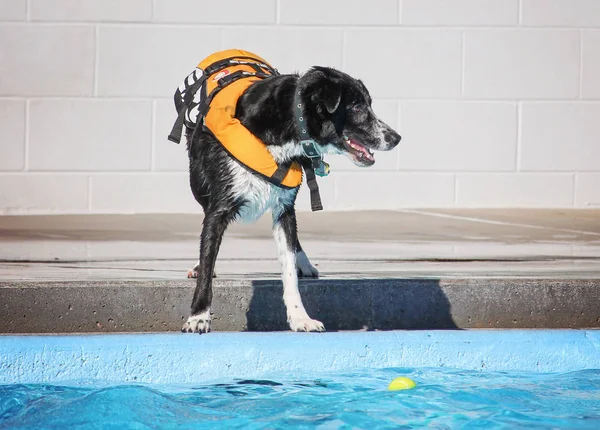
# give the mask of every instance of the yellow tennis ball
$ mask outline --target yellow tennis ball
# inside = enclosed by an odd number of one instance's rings
[[[392,391],[405,390],[411,389],[415,387],[417,385],[414,381],[407,377],[398,377],[391,381],[391,382],[388,387],[388,390]]]

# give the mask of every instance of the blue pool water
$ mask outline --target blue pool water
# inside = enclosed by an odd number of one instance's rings
[[[435,428],[600,428],[600,369],[557,374],[485,372],[438,369],[395,369],[330,374],[317,378],[295,378],[286,375],[268,380],[235,380],[222,384],[189,386],[129,385],[95,387],[82,383],[77,386],[62,386],[42,384],[0,385],[0,428],[100,428],[104,429],[145,428],[362,428],[367,429],[424,427]],[[416,381],[417,387],[411,390],[391,392],[386,389],[389,382],[397,376],[407,376]]]

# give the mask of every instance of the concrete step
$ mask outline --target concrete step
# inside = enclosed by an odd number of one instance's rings
[[[356,330],[510,328],[600,328],[600,279],[485,278],[400,279],[326,279],[301,281],[300,289],[306,309],[311,317],[321,320],[329,331]],[[38,282],[0,282],[0,300],[1,306],[0,333],[150,332],[178,331],[187,318],[194,286],[194,280],[178,281],[169,280],[127,281],[100,281]],[[214,285],[212,330],[217,331],[288,331],[280,281],[216,279]]]

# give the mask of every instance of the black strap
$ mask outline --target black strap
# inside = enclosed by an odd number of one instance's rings
[[[183,130],[185,114],[190,105],[193,101],[195,94],[205,82],[208,75],[203,74],[188,90],[184,95],[183,104],[181,101],[181,92],[177,89],[174,96],[175,104],[179,110],[177,118],[167,139],[178,144],[180,144]]]
[[[249,65],[256,64],[266,71],[272,75],[279,75],[278,71],[267,64],[263,63],[259,61],[253,57],[243,56],[236,56],[223,59],[215,62],[206,67],[205,71],[207,75],[211,75],[227,67],[234,65]],[[242,61],[245,59],[251,61]]]
[[[294,98],[295,112],[295,118],[300,136],[300,143],[303,147],[305,155],[310,158],[308,162],[303,163],[303,167],[306,174],[307,184],[310,190],[311,204],[312,211],[316,211],[323,210],[319,189],[315,174],[315,169],[319,167],[323,157],[316,150],[314,140],[310,138],[304,116],[300,90],[296,87]]]
[[[271,175],[271,179],[275,181],[280,185],[285,178],[288,172],[291,165],[291,163],[287,162],[289,163],[279,164],[278,163],[278,167],[276,171]]]
[[[311,205],[311,211],[318,211],[323,210],[323,208],[320,196],[319,189],[315,174],[313,165],[312,164],[306,164],[303,166],[306,174],[307,184],[310,191]]]
[[[169,135],[168,136],[168,140],[178,144],[180,143],[182,135],[185,113],[187,109],[185,105],[181,107],[176,120]]]

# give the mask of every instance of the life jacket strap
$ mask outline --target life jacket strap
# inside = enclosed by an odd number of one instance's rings
[[[181,142],[185,117],[185,115],[190,106],[193,102],[195,94],[199,91],[201,87],[205,82],[208,76],[207,74],[203,74],[185,93],[182,99],[182,94],[178,87],[175,93],[174,98],[176,107],[179,109],[177,118],[167,139],[178,144]]]
[[[277,170],[272,174],[271,179],[280,185],[285,178],[291,166],[291,162],[287,162],[289,163],[281,163],[283,164],[276,163],[277,165]]]
[[[310,162],[312,163],[303,165],[304,170],[306,175],[307,183],[310,192],[311,206],[311,211],[318,211],[323,210],[318,184],[316,178],[314,168],[315,170],[314,162]]]
[[[182,106],[179,111],[177,118],[173,126],[171,131],[168,136],[168,140],[173,142],[179,144],[181,140],[183,129],[185,113],[187,109],[187,106]]]

